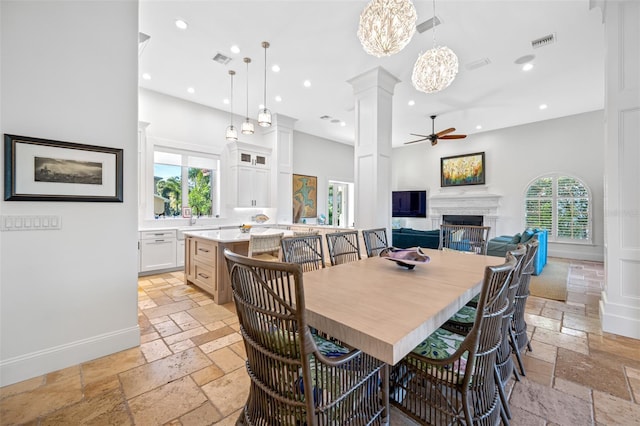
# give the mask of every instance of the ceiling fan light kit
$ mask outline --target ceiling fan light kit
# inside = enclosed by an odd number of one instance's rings
[[[368,54],[378,57],[389,56],[399,52],[409,43],[416,30],[417,12],[411,0],[371,0],[361,14],[357,35],[364,49]]]

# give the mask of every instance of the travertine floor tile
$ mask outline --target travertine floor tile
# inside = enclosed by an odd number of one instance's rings
[[[169,355],[173,353],[171,351],[162,339],[158,339],[153,341],[146,343],[141,344],[140,347],[148,363]]]
[[[181,417],[180,420],[181,425],[196,426],[207,426],[218,422],[223,419],[222,414],[208,401],[199,407]]]
[[[545,419],[527,411],[519,407],[511,406],[512,418],[510,422],[512,425],[525,426],[545,426],[546,424]]]
[[[629,367],[625,367],[625,371],[634,397],[634,401],[638,404],[640,404],[640,370],[633,368]]]
[[[45,376],[37,376],[37,377],[6,386],[0,388],[0,399],[6,398],[6,397],[20,393],[25,392],[31,391],[41,386],[45,383]]]
[[[588,355],[589,352],[587,339],[577,337],[541,328],[536,328],[532,338],[532,346],[535,346],[535,342],[538,341],[562,348],[569,349],[573,351]]]
[[[197,336],[192,337],[191,339],[195,344],[199,346],[204,344],[208,342],[214,341],[220,338],[228,335],[234,333],[234,330],[228,326],[226,326],[221,328],[201,334]]]
[[[242,342],[242,336],[238,333],[234,332],[234,333],[224,336],[214,341],[208,342],[200,346],[204,353],[209,353],[219,349],[237,342]]]
[[[126,403],[120,390],[116,389],[93,398],[89,398],[63,409],[57,411],[40,422],[40,426],[53,425],[86,425],[91,424],[98,425],[103,424],[124,425],[128,425],[132,424],[127,407]]]
[[[102,380],[106,378],[131,369],[144,364],[146,361],[139,347],[123,351],[86,363],[81,366],[83,378],[85,385],[97,381]]]
[[[529,356],[549,363],[554,364],[556,360],[557,351],[557,347],[552,345],[547,344],[542,342],[535,342],[534,344],[535,346],[533,352],[527,352],[527,356]]]
[[[182,416],[197,408],[206,402],[206,397],[189,376],[170,382],[163,386],[129,400],[129,405],[136,425],[161,425],[171,420]]]
[[[144,310],[145,315],[151,320],[151,319],[163,316],[167,316],[178,312],[187,310],[198,306],[197,303],[190,300],[184,300],[186,301],[177,302]]]
[[[530,327],[537,327],[546,329],[554,331],[560,331],[561,324],[560,320],[553,319],[533,314],[525,313],[525,320],[529,328]]]
[[[640,424],[640,405],[620,399],[608,393],[594,390],[593,395],[595,414],[595,418],[598,424],[628,426]]]
[[[525,367],[526,377],[529,381],[533,381],[547,386],[551,386],[553,376],[554,364],[537,359],[529,356],[527,351],[527,355],[523,357],[523,362]],[[517,368],[517,361],[516,364],[516,369]]]
[[[581,330],[587,332],[595,334],[602,334],[601,328],[601,324],[599,319],[589,318],[582,315],[578,315],[571,313],[565,313],[562,326],[577,330]]]
[[[560,391],[579,398],[587,402],[591,402],[591,389],[585,386],[557,377],[556,376],[554,383],[554,388]]]
[[[171,320],[160,323],[154,325],[154,326],[159,334],[163,337],[167,337],[168,336],[177,334],[182,332],[182,329],[175,324],[172,320]]]
[[[247,399],[250,383],[246,370],[239,369],[227,374],[222,377],[203,386],[202,390],[213,404],[221,413],[224,417],[232,413],[243,407]]]
[[[226,373],[227,373],[236,369],[245,367],[245,359],[237,355],[237,354],[227,347],[225,347],[210,353],[208,355],[211,360]]]
[[[613,355],[626,358],[631,361],[640,362],[640,356],[639,354],[640,348],[637,340],[631,339],[626,337],[614,335],[609,333],[604,333],[603,335],[591,334],[589,336],[589,345],[591,349],[597,350],[610,353]]]
[[[218,366],[214,364],[208,366],[201,370],[195,372],[191,374],[192,378],[199,387],[221,377],[226,373],[218,367]]]
[[[208,305],[195,307],[187,311],[191,316],[203,324],[207,324],[211,323],[231,317],[235,317],[234,313],[230,311],[222,306],[214,304],[210,304]]]

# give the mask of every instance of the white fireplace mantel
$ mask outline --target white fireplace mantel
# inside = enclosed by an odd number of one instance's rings
[[[498,210],[502,196],[495,194],[480,192],[478,193],[468,192],[463,193],[447,194],[440,194],[432,195],[429,199],[429,203],[432,220],[433,229],[438,229],[442,223],[442,215],[474,215],[483,216],[483,222],[485,226],[491,226],[489,236],[494,238],[495,232],[496,222],[498,218]]]

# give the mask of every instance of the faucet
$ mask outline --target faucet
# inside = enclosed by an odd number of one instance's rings
[[[196,224],[197,217],[193,216],[189,219],[189,223],[191,226]]]

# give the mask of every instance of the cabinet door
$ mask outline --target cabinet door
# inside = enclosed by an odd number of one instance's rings
[[[177,240],[176,247],[176,267],[183,267],[185,264],[185,240],[183,239],[181,240]]]
[[[176,242],[175,238],[170,238],[164,239],[160,238],[155,240],[142,240],[141,249],[141,272],[172,268],[176,268]]]
[[[269,207],[270,203],[270,196],[269,192],[270,186],[269,177],[270,179],[270,174],[269,170],[265,169],[255,169],[253,175],[253,185],[252,183],[254,206],[257,207]]]
[[[237,201],[238,207],[254,207],[253,186],[253,178],[255,170],[249,167],[238,167],[238,172]]]

